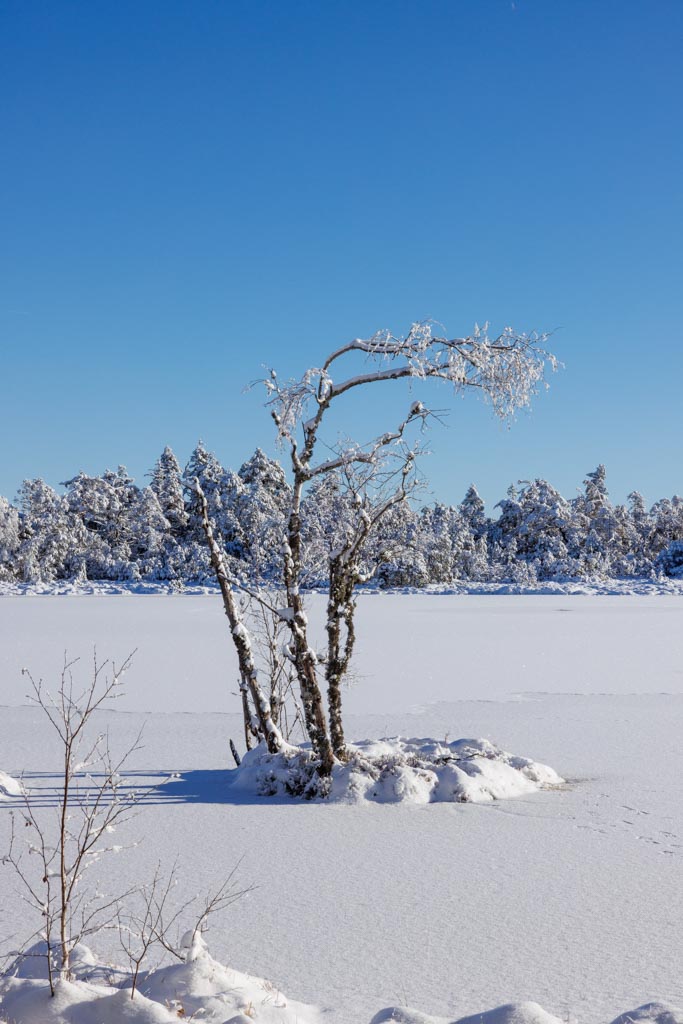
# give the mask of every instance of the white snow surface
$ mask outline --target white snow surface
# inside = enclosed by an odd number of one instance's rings
[[[29,595],[0,600],[0,762],[7,773],[41,796],[39,814],[54,815],[57,746],[39,710],[26,704],[22,665],[54,687],[65,652],[82,655],[85,679],[93,648],[120,661],[137,646],[124,697],[102,719],[117,750],[130,743],[144,723],[143,747],[130,765],[130,784],[150,790],[150,798],[115,840],[123,847],[140,838],[140,845],[99,861],[107,891],[122,892],[132,880],[151,878],[159,858],[168,870],[177,856],[181,897],[213,891],[240,859],[239,882],[259,886],[215,923],[206,938],[221,970],[246,973],[258,992],[282,992],[299,1017],[272,1017],[273,1024],[451,1023],[471,1016],[486,1024],[607,1024],[612,1020],[681,1024],[683,923],[683,743],[683,602],[677,596],[366,595],[360,599],[357,675],[346,696],[349,737],[435,737],[442,746],[472,735],[552,766],[569,783],[559,789],[522,793],[513,800],[461,803],[306,803],[231,793],[232,764],[227,741],[241,736],[236,669],[220,600],[214,596],[84,595],[71,599]],[[114,1020],[167,1021],[170,1010],[151,999],[147,1017],[129,1018],[123,992],[112,991],[93,1017],[92,994],[82,988],[98,981],[69,985],[62,1017],[47,1017],[40,979],[16,979],[27,1001],[43,1001],[17,1020],[77,1024]],[[9,869],[0,866],[0,947],[19,943],[30,925]],[[209,1022],[263,1020],[220,1003],[220,990]],[[99,957],[120,962],[122,954],[111,936],[93,942]],[[0,804],[0,851],[7,840],[9,798]],[[323,622],[324,600],[314,596],[309,615],[314,626]]]

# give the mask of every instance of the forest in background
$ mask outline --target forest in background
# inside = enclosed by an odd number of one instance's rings
[[[123,466],[95,477],[82,473],[63,483],[61,494],[41,479],[25,480],[14,504],[0,496],[0,580],[30,582],[81,580],[202,582],[213,578],[194,481],[198,479],[206,496],[211,520],[236,578],[266,582],[277,579],[282,555],[281,544],[290,491],[283,467],[258,449],[237,473],[227,468],[199,441],[184,469],[167,446],[151,472],[149,486],[138,486]],[[457,581],[533,583],[550,579],[683,576],[683,497],[658,499],[649,509],[639,491],[629,493],[627,505],[610,502],[604,465],[588,474],[578,495],[568,500],[546,480],[538,479],[511,486],[490,517],[474,485],[470,486],[461,503],[452,507],[438,502],[420,508],[406,500],[392,508],[379,525],[365,553],[366,568],[380,587],[415,587]],[[311,485],[302,509],[305,583],[312,588],[326,583],[330,555],[342,543],[353,511],[341,480],[332,472]]]

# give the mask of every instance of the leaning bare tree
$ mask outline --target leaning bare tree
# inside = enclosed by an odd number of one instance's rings
[[[307,733],[320,775],[325,776],[347,756],[342,717],[342,684],[354,650],[355,589],[367,576],[366,549],[375,529],[391,508],[407,498],[417,483],[415,467],[419,447],[409,442],[412,430],[424,427],[431,413],[421,401],[414,401],[394,427],[363,444],[352,441],[330,443],[322,438],[326,413],[348,393],[386,382],[441,380],[451,385],[456,394],[472,390],[489,401],[496,415],[504,419],[529,403],[543,381],[546,367],[556,368],[555,358],[543,348],[547,335],[517,333],[508,328],[492,339],[484,326],[466,337],[449,339],[436,333],[433,322],[418,322],[401,338],[382,330],[367,340],[356,339],[331,353],[320,367],[308,369],[300,379],[281,381],[274,370],[265,382],[270,410],[281,442],[288,450],[292,477],[292,493],[282,544],[282,586],[286,607],[275,609],[290,634],[284,652],[296,675]],[[328,579],[327,652],[316,652],[310,640],[302,590],[304,567],[302,504],[307,488],[333,472],[341,478],[352,514],[342,542],[329,552]],[[248,626],[240,615],[236,595],[241,586],[230,573],[222,551],[214,536],[206,502],[198,480],[196,486],[202,507],[204,529],[238,657],[246,727],[249,737],[266,743],[270,752],[283,751],[285,744],[258,676]],[[366,364],[353,373],[350,364],[363,357]],[[269,596],[255,592],[254,599],[268,606]],[[327,455],[319,458],[318,451],[324,446]]]

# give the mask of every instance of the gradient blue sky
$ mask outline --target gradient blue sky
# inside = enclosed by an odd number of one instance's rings
[[[679,0],[356,0],[29,2],[0,5],[0,409],[0,493],[13,497],[23,477],[42,476],[50,482],[124,463],[141,481],[166,443],[185,461],[198,436],[235,469],[258,444],[273,453],[271,425],[258,392],[241,392],[267,363],[294,375],[346,340],[386,326],[400,333],[416,318],[435,317],[455,336],[488,318],[494,328],[555,329],[552,346],[567,368],[509,431],[474,399],[452,403],[445,388],[423,394],[432,405],[451,409],[447,427],[433,430],[427,471],[434,495],[454,503],[474,480],[490,506],[519,478],[544,476],[570,497],[597,462],[606,462],[611,493],[619,501],[635,486],[650,500],[682,490],[682,383],[683,5]],[[390,388],[348,405],[348,429],[363,437],[403,412],[404,396]]]

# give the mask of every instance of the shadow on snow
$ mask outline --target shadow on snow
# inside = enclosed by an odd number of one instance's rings
[[[194,769],[185,771],[141,770],[124,772],[124,781],[118,788],[118,797],[143,806],[156,806],[176,804],[230,804],[234,805],[275,804],[300,805],[302,801],[282,795],[260,797],[246,792],[233,792],[230,782],[235,769]],[[29,793],[32,808],[58,808],[61,804],[61,776],[56,772],[27,771],[19,779]],[[102,774],[94,773],[88,776],[79,776],[71,801],[76,806],[79,802],[91,805],[99,790],[99,781],[103,778]],[[18,796],[0,800],[0,810],[20,809],[25,804],[24,797]],[[101,804],[106,805],[112,802],[112,793],[104,794]]]

